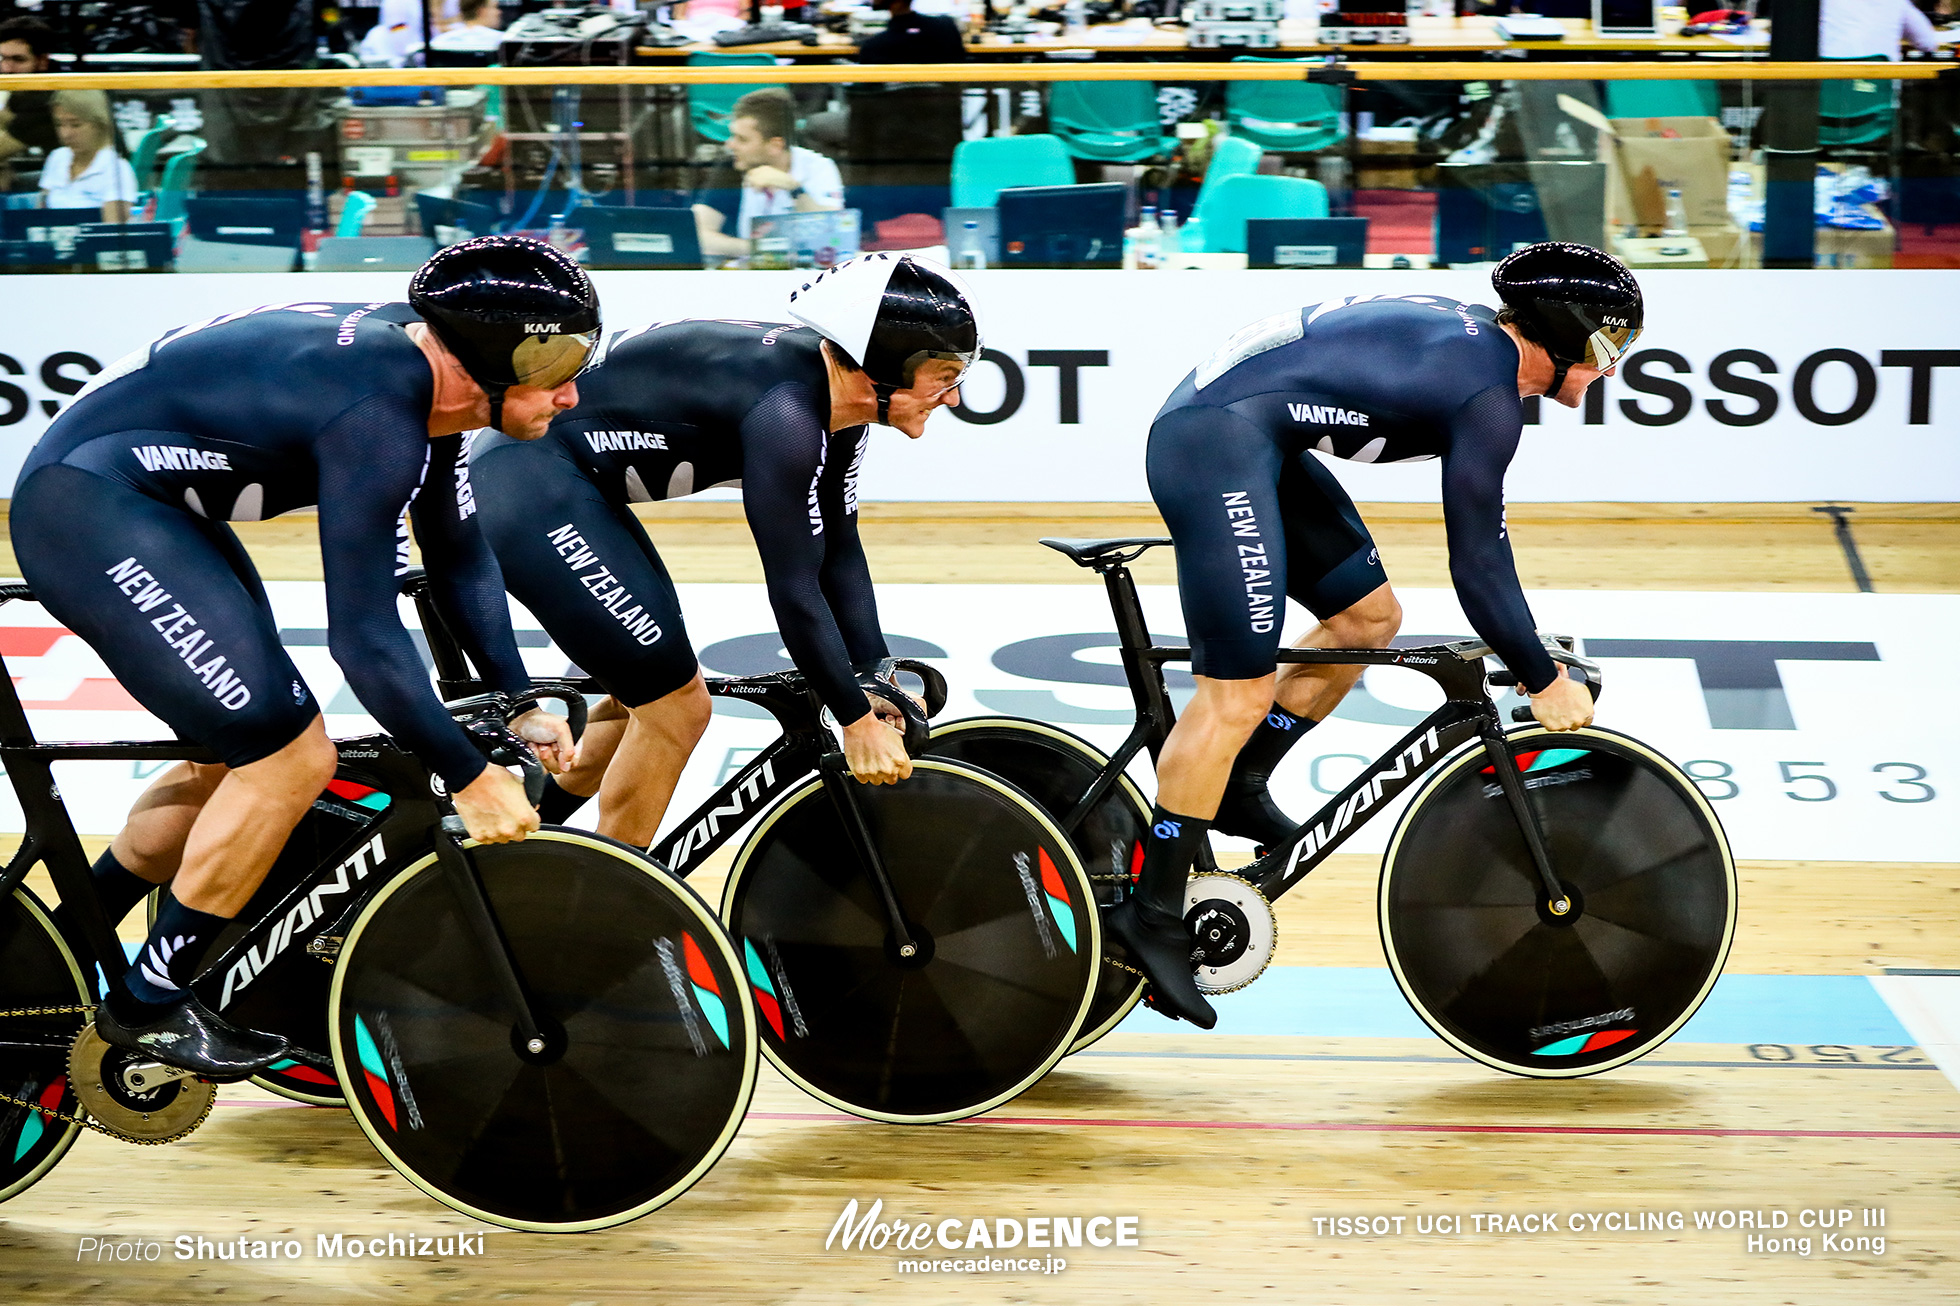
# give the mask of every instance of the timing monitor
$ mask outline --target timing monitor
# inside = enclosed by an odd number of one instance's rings
[[[567,225],[581,229],[587,249],[586,265],[593,268],[645,269],[672,268],[701,269],[703,263],[695,216],[690,208],[603,207],[588,205],[578,207],[566,220]]]
[[[1128,197],[1126,186],[1114,183],[1002,189],[998,197],[1000,245],[1003,267],[1120,268]]]
[[[72,258],[75,245],[83,227],[102,223],[101,207],[58,208],[8,209],[0,212],[0,239],[52,245],[61,261],[65,262]]]
[[[1592,0],[1592,22],[1595,33],[1602,36],[1655,36],[1658,31],[1658,0]]]
[[[106,271],[163,271],[169,269],[173,260],[176,241],[173,226],[167,222],[152,223],[98,224],[82,227],[75,242],[74,263]]]

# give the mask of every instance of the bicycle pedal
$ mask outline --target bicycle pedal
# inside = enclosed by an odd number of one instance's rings
[[[192,1133],[208,1117],[215,1100],[217,1084],[185,1071],[153,1061],[142,1054],[111,1045],[101,1038],[92,1021],[77,1034],[69,1053],[68,1070],[77,1101],[84,1113],[114,1135],[132,1143],[165,1144]]]

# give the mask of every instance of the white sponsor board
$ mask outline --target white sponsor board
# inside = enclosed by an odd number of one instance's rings
[[[1960,597],[1540,591],[1531,596],[1540,628],[1578,635],[1600,656],[1607,680],[1598,722],[1644,738],[1700,777],[1740,857],[1862,861],[1960,861],[1960,689],[1938,669],[1960,637]],[[1113,749],[1127,731],[1129,699],[1117,673],[1112,624],[1099,586],[894,585],[880,588],[881,615],[896,652],[925,655],[946,674],[952,695],[941,719],[996,713],[1042,717]],[[53,636],[40,608],[18,604],[0,610],[0,646],[43,740],[157,737],[168,732],[128,702],[86,645],[73,635]],[[1432,682],[1410,669],[1373,670],[1338,714],[1309,733],[1275,775],[1275,795],[1294,816],[1309,815],[1441,699]],[[710,672],[750,674],[786,666],[762,585],[682,585],[688,627]],[[345,737],[371,730],[324,646],[325,606],[318,584],[285,581],[267,586],[290,653],[328,710],[330,732]],[[728,713],[760,710],[720,698],[714,722],[683,778],[668,825],[676,824],[777,732],[771,722]],[[158,763],[63,763],[57,774],[78,825],[86,833],[111,834]],[[1405,633],[1462,638],[1470,629],[1448,591],[1404,590]],[[513,609],[534,674],[561,675],[569,665],[523,609]],[[1142,588],[1151,631],[1177,642],[1183,629],[1174,588]],[[1376,817],[1345,847],[1378,852],[1393,826],[1395,808]],[[0,792],[0,829],[19,830],[19,809],[10,788]],[[1135,769],[1146,794],[1154,791],[1146,764]],[[1305,626],[1295,607],[1288,638]]]
[[[1960,330],[1949,307],[1960,297],[1960,270],[1665,272],[1642,273],[1649,327],[1619,376],[1597,386],[1582,412],[1543,405],[1541,424],[1529,428],[1507,483],[1511,501],[1939,501],[1960,499],[1960,450],[1949,434],[1960,419]],[[1176,383],[1240,327],[1279,310],[1351,296],[1428,294],[1494,303],[1484,272],[1125,273],[996,271],[972,275],[990,351],[966,388],[964,414],[937,417],[922,441],[881,430],[863,475],[863,498],[914,500],[1146,500],[1142,453],[1150,420]],[[407,274],[6,277],[7,311],[0,318],[0,484],[10,486],[32,442],[94,371],[178,325],[257,304],[310,300],[352,302],[403,298]],[[599,272],[596,277],[612,327],[690,316],[783,319],[787,292],[802,279],[791,273]],[[1384,467],[1333,463],[1356,500],[1434,500],[1438,464]]]

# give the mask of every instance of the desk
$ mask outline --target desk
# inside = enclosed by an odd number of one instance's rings
[[[1352,59],[1387,59],[1514,50],[1533,55],[1569,53],[1574,57],[1692,54],[1729,57],[1766,55],[1766,48],[1744,46],[1716,37],[1597,37],[1586,20],[1561,20],[1569,35],[1560,42],[1506,42],[1496,34],[1494,18],[1417,18],[1411,24],[1412,44],[1333,46],[1319,44],[1312,24],[1281,22],[1279,50],[1256,52],[1266,56],[1304,56],[1340,53]],[[1016,60],[1068,51],[1086,51],[1096,58],[1126,59],[1145,58],[1228,61],[1236,51],[1189,50],[1183,27],[1155,27],[1148,19],[1130,19],[1119,23],[1095,26],[1073,36],[1031,37],[1020,43],[990,34],[966,49],[976,60]],[[855,47],[841,34],[822,32],[814,47],[787,41],[732,48],[744,53],[761,53],[803,61],[825,61],[850,55]],[[635,54],[641,63],[681,63],[692,53],[722,48],[704,43],[677,47],[638,47]]]

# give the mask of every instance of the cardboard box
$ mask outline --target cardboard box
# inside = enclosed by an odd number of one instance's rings
[[[1851,230],[1819,226],[1814,230],[1814,265],[1819,268],[1855,269],[1892,268],[1896,233],[1893,226],[1875,206],[1865,205],[1862,210],[1884,224],[1878,230]],[[1747,266],[1760,266],[1762,233],[1750,233],[1747,240],[1752,261]]]
[[[1613,135],[1602,141],[1602,154],[1609,165],[1607,212],[1609,230],[1624,230],[1629,223],[1648,233],[1657,233],[1665,223],[1666,187],[1680,187],[1689,228],[1728,226],[1727,182],[1731,145],[1726,131],[1715,117],[1611,119]]]

